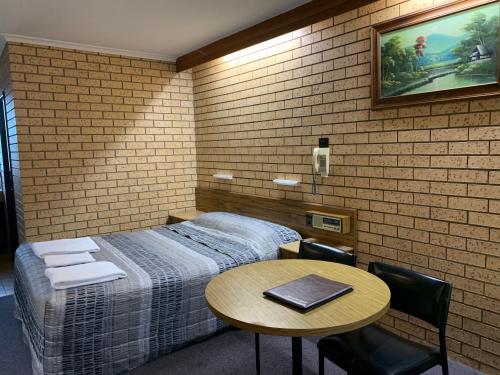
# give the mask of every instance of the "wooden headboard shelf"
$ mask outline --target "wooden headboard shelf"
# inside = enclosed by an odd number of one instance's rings
[[[270,221],[275,223],[284,225],[293,229],[300,233],[303,238],[314,238],[319,242],[334,246],[345,246],[350,247],[356,250],[357,236],[357,211],[353,209],[304,202],[291,200],[246,195],[218,190],[202,188],[196,188],[196,209],[207,212],[216,211],[223,211],[235,213]],[[320,211],[326,213],[345,215],[350,216],[350,232],[345,234],[338,233],[317,229],[307,225],[306,220],[307,211]]]

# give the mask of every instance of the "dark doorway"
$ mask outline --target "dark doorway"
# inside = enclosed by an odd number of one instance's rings
[[[0,243],[0,252],[9,253],[13,255],[18,245],[18,239],[15,200],[13,179],[9,143],[9,130],[7,124],[5,96],[2,92],[0,99],[0,133],[2,173],[0,177],[2,185],[1,187],[2,191],[0,195],[0,207],[2,207],[0,214],[0,239],[3,239]]]

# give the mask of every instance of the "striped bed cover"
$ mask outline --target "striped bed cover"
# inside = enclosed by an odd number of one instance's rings
[[[130,370],[192,342],[206,337],[223,328],[223,323],[210,312],[204,298],[204,290],[208,282],[221,272],[244,264],[277,258],[279,244],[299,240],[299,234],[288,228],[264,221],[227,213],[209,213],[192,222],[185,222],[149,230],[92,237],[102,250],[92,255],[98,260],[109,260],[127,272],[128,276],[120,280],[57,291],[53,290],[44,274],[45,267],[42,261],[34,255],[29,244],[22,244],[16,252],[15,267],[15,289],[16,315],[21,320],[25,339],[31,351],[34,374],[119,374]]]

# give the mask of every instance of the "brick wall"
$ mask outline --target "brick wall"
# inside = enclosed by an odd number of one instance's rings
[[[370,25],[432,5],[432,1],[383,0],[197,67],[193,73],[176,74],[173,64],[37,46],[8,44],[0,61],[0,82],[6,94],[21,239],[38,240],[145,228],[163,223],[169,211],[194,207],[193,189],[198,176],[199,185],[255,195],[280,197],[344,206],[359,209],[359,241],[357,251],[362,268],[371,260],[384,260],[450,280],[455,287],[448,328],[448,344],[452,356],[487,373],[498,373],[500,366],[500,171],[500,98],[477,99],[378,111],[370,111]],[[332,145],[331,177],[320,180],[319,195],[311,195],[311,151],[319,136],[328,136]],[[411,339],[437,343],[437,331],[403,314],[393,313],[384,319],[384,324]],[[270,181],[277,177],[297,178],[303,183],[294,189],[274,186]],[[230,183],[217,183],[211,176],[217,172],[231,172],[236,178]],[[196,154],[194,148],[196,119]]]
[[[175,65],[170,63],[44,47],[8,43],[7,47],[11,81],[6,86],[12,85],[10,110],[15,113],[15,133],[12,146],[19,149],[14,154],[21,171],[16,186],[25,218],[19,217],[21,239],[40,240],[89,235],[146,228],[164,223],[169,210],[178,210],[194,206],[194,187],[196,182],[192,88],[191,73],[175,73]]]
[[[446,279],[454,284],[448,331],[448,345],[453,357],[486,373],[497,374],[500,368],[500,171],[500,98],[478,99],[375,111],[370,111],[370,25],[432,5],[432,1],[412,1],[382,0],[367,6],[216,60],[193,69],[199,186],[226,189],[236,192],[317,202],[359,209],[359,241],[357,251],[362,268],[371,260],[382,260]],[[322,179],[318,195],[311,195],[311,151],[320,136],[328,136],[331,143],[331,177]],[[418,341],[437,343],[436,330],[403,314],[393,313],[382,320],[387,326]],[[303,183],[297,188],[276,187],[270,182],[277,177],[297,178]],[[212,178],[212,173],[230,172],[236,177],[231,183],[218,183]]]

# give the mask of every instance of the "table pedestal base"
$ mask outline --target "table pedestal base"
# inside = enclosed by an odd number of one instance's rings
[[[300,337],[292,337],[292,355],[293,371],[293,375],[302,375],[302,338]]]
[[[292,337],[292,357],[293,375],[302,375],[303,366],[302,363],[302,337]],[[254,338],[255,336],[255,348],[256,370],[256,374],[259,375],[260,373],[260,338],[258,333],[255,333]]]
[[[255,346],[256,364],[256,374],[259,375],[260,373],[260,341],[259,334],[257,333],[255,333]]]

